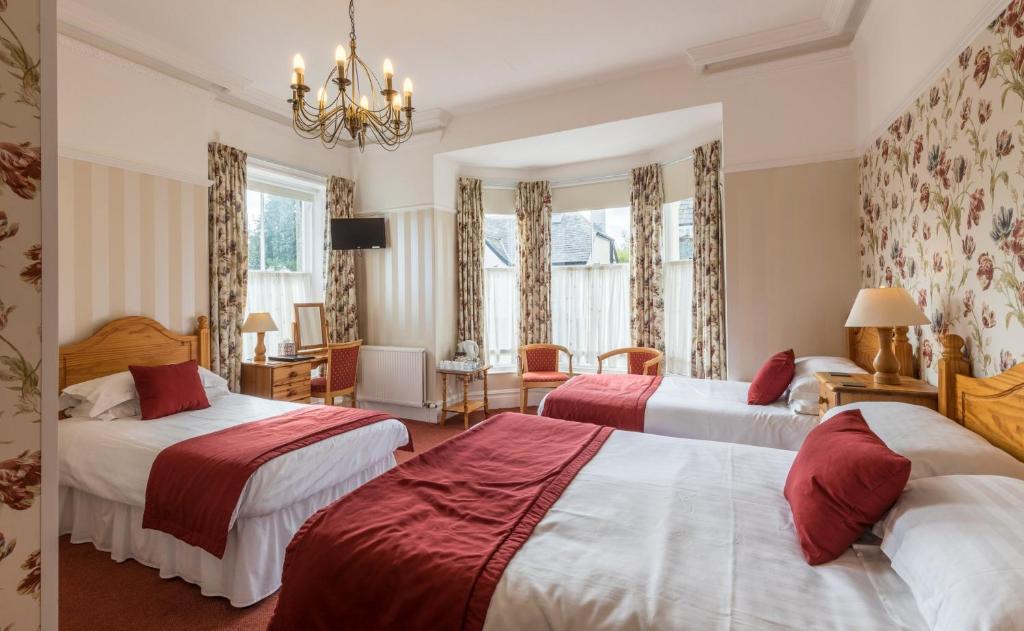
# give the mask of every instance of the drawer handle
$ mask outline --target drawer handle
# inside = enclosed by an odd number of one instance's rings
[[[819,396],[818,401],[819,404],[825,404],[829,401],[828,400],[827,398],[823,396]]]

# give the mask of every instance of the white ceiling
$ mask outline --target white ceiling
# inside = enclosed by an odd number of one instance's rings
[[[456,110],[508,98],[521,98],[561,87],[599,81],[637,69],[662,67],[686,61],[700,70],[706,66],[834,39],[850,26],[852,10],[865,0],[648,0],[626,3],[616,0],[434,0],[360,0],[355,3],[360,55],[376,69],[386,55],[394,61],[399,81],[409,74],[416,83],[415,99],[418,109]],[[301,51],[307,62],[307,83],[319,82],[332,65],[335,46],[348,40],[347,2],[343,0],[73,0],[58,0],[61,32],[284,116],[293,54]]]
[[[450,152],[444,155],[463,165],[503,169],[540,169],[630,156],[649,155],[660,150],[683,145],[688,149],[711,138],[720,137],[722,126],[722,107],[716,103],[543,135]],[[672,154],[671,159],[684,157]]]

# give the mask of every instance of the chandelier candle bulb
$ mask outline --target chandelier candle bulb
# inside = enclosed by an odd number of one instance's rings
[[[411,78],[406,77],[403,84],[403,89],[405,100],[405,108],[411,111],[412,105],[413,83]]]
[[[304,60],[301,54],[295,54],[293,61],[293,77],[295,80],[293,84],[298,85],[304,84],[304,73],[305,67]]]

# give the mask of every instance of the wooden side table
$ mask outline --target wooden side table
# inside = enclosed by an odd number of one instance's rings
[[[241,393],[268,399],[283,400],[301,403],[309,403],[311,392],[311,361],[293,362],[278,362],[272,361],[260,362],[244,361],[242,365],[241,382]]]
[[[924,406],[934,410],[938,407],[938,389],[924,381],[903,376],[899,385],[875,384],[871,374],[853,374],[842,376],[827,372],[815,373],[820,385],[819,401],[821,414],[836,406],[867,401],[900,402]]]
[[[489,415],[488,404],[488,372],[491,367],[491,364],[484,364],[474,370],[466,371],[437,368],[438,372],[442,374],[442,408],[439,420],[439,424],[443,427],[449,414],[454,413],[463,413],[464,427],[469,429],[469,417],[471,413],[479,409],[483,409],[485,418]],[[449,376],[462,380],[462,403],[454,406],[448,406],[448,380]],[[469,384],[479,376],[483,380],[483,395],[482,399],[469,400]]]

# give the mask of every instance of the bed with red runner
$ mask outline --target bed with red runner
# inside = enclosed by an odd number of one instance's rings
[[[581,374],[548,394],[544,400],[543,415],[553,418],[582,422],[588,422],[620,429],[643,432],[645,428],[645,413],[648,400],[660,386],[663,378],[658,376],[623,374]]]
[[[223,557],[231,522],[244,487],[258,468],[272,459],[332,437],[392,418],[392,415],[368,410],[327,406],[305,406],[284,414],[202,435],[173,444],[160,452],[150,469],[142,527],[162,531],[184,542],[201,548],[219,558]],[[412,451],[411,439],[402,449]]]
[[[839,631],[919,627],[900,623],[917,614],[909,588],[897,577],[876,545],[847,551],[826,566],[809,566],[803,557],[783,489],[795,452],[710,441],[682,440],[582,423],[503,413],[393,469],[310,517],[287,548],[281,593],[269,630],[443,631],[620,631],[624,629],[831,629]]]
[[[282,589],[270,630],[341,628],[358,629],[482,629],[492,594],[507,564],[578,472],[600,449],[612,429],[505,412],[387,473],[311,517],[294,537],[286,555]],[[402,586],[401,598],[387,597],[398,585]]]

